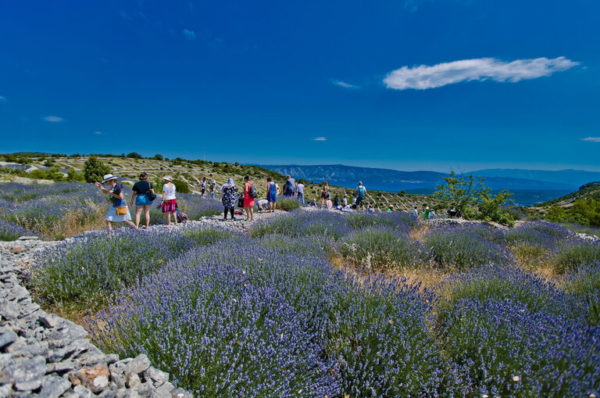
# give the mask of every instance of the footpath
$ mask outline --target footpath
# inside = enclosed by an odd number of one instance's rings
[[[0,243],[0,397],[40,397],[89,398],[93,397],[112,398],[193,398],[191,393],[175,386],[170,380],[169,374],[153,367],[146,355],[121,359],[116,354],[105,354],[89,341],[87,332],[83,327],[56,315],[45,312],[33,299],[23,284],[22,277],[34,260],[35,253],[59,242],[40,240],[36,237],[22,237],[16,241]],[[212,226],[240,232],[246,232],[252,222],[245,222],[242,215],[235,221],[224,221],[219,217],[206,218],[199,221],[188,222],[187,226]],[[257,220],[279,213],[259,213],[254,215]],[[151,229],[185,228],[186,226],[166,226],[158,225]]]

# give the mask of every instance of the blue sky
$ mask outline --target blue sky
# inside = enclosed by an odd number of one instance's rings
[[[7,1],[0,1],[0,152],[35,151],[70,153],[124,153],[135,151],[143,154],[261,164],[312,164],[335,163],[413,170],[469,170],[488,167],[600,169],[600,23],[600,3],[588,0],[554,1],[411,0],[381,1],[141,1]]]

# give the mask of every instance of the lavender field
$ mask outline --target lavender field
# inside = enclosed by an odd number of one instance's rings
[[[40,254],[27,279],[31,290],[45,307],[89,313],[86,321],[95,341],[104,351],[129,356],[146,353],[153,364],[175,376],[179,385],[200,396],[297,397],[477,396],[552,397],[597,397],[600,382],[600,244],[554,224],[529,221],[509,230],[478,223],[421,223],[404,213],[344,215],[336,212],[299,210],[256,222],[245,235],[207,226],[138,232],[121,229],[112,235],[97,232],[65,242]]]
[[[70,236],[77,235],[90,230],[101,229],[105,227],[104,218],[109,206],[108,199],[93,184],[60,182],[52,184],[28,184],[4,183],[0,195],[0,240],[14,240],[21,236],[38,235],[46,239],[60,240]],[[197,195],[187,194],[178,194],[178,204],[181,210],[187,214],[190,220],[197,220],[203,217],[221,213],[222,206],[219,200],[203,198]],[[151,225],[166,223],[166,219],[157,207],[153,206],[151,213]],[[125,186],[125,196],[128,201],[132,194],[130,187]],[[134,214],[133,207],[130,213]]]

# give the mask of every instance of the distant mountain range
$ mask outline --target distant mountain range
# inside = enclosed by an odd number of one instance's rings
[[[313,182],[327,181],[333,185],[348,187],[355,187],[360,179],[367,188],[391,192],[398,192],[404,190],[408,192],[427,194],[432,193],[448,174],[430,171],[403,171],[379,168],[372,168],[338,165],[262,165],[262,167],[287,175],[287,174]],[[514,192],[515,202],[522,205],[531,205],[556,198],[576,190],[583,184],[593,181],[600,181],[600,172],[594,172],[578,170],[562,170],[556,171],[513,169],[488,169],[464,173],[486,178],[485,184],[493,190],[500,190],[505,189]]]

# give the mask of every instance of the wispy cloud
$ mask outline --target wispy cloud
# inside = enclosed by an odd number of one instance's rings
[[[61,117],[53,115],[50,115],[45,117],[42,119],[48,122],[55,123],[56,123],[64,121],[65,120]]]
[[[593,142],[600,143],[600,137],[593,137],[589,136],[591,137],[587,137],[580,139],[583,141],[589,142]]]
[[[352,84],[339,80],[332,80],[331,83],[337,86],[347,89],[359,89],[360,87],[360,86]]]
[[[182,34],[183,32],[184,37],[189,40],[195,40],[196,38],[196,33],[192,30],[187,29],[183,29]]]
[[[4,96],[0,96],[0,103],[5,102],[7,102],[7,98]]]
[[[472,81],[482,81],[490,79],[499,82],[518,82],[522,80],[533,79],[551,75],[556,72],[564,71],[580,64],[563,57],[559,57],[551,59],[543,57],[540,58],[516,60],[511,62],[505,62],[492,58],[469,59],[437,64],[432,66],[423,65],[412,67],[404,66],[388,74],[383,81],[388,88],[399,90],[410,89],[424,90],[461,82]]]
[[[101,131],[96,131],[95,130],[94,135],[103,135],[103,132]]]
[[[325,137],[317,137],[313,138],[313,141],[318,141],[320,142],[327,141],[327,138]]]

